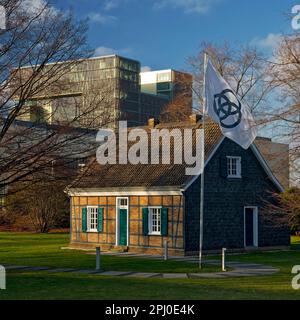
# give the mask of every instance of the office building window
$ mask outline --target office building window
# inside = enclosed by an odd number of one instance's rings
[[[171,77],[171,73],[169,72],[167,73],[158,73],[157,77],[157,81],[160,82],[170,82],[172,80]]]
[[[166,91],[171,89],[171,83],[169,82],[165,82],[161,83],[158,83],[157,86],[157,91]]]

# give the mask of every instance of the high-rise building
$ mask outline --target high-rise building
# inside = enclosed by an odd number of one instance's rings
[[[155,95],[166,99],[170,101],[183,94],[188,94],[192,99],[192,92],[191,88],[192,82],[192,77],[190,74],[169,69],[167,70],[152,71],[146,72],[141,72],[140,76],[141,82],[141,92],[143,93]]]
[[[127,120],[129,126],[137,126],[146,124],[149,118],[158,118],[165,106],[184,90],[181,79],[188,79],[190,84],[193,78],[187,74],[171,70],[167,70],[152,72],[140,73],[141,67],[138,61],[114,55],[110,55],[87,59],[71,65],[71,67],[42,91],[26,100],[26,105],[19,119],[34,122],[54,124],[71,124],[75,126],[92,128],[107,127],[115,127],[118,120]],[[19,69],[26,80],[26,74],[30,73],[32,67]],[[190,87],[186,92],[192,98],[192,91]],[[45,77],[47,77],[47,68],[52,68],[50,63],[46,68]],[[192,100],[190,104],[192,110]]]
[[[30,97],[26,104],[26,111],[22,113],[19,119],[36,122],[44,122],[52,124],[56,124],[71,123],[77,126],[86,127],[90,127],[113,126],[115,121],[122,119],[126,119],[132,127],[140,124],[140,103],[139,95],[140,91],[139,84],[140,62],[133,60],[115,55],[87,59],[73,65],[69,71],[64,73],[63,77],[48,87],[37,95]],[[22,68],[25,71],[29,68]],[[46,67],[50,68],[51,64]]]
[[[152,114],[155,118],[163,115],[163,119],[173,119],[174,122],[178,117],[187,116],[192,114],[192,106],[193,102],[192,87],[193,79],[190,74],[169,69],[165,70],[143,72],[140,74],[141,96],[141,109],[143,120],[150,119]]]

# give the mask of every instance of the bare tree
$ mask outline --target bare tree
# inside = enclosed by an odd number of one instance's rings
[[[291,178],[293,184],[300,184],[300,33],[293,33],[295,34],[282,36],[282,39],[269,64],[269,82],[276,94],[275,105],[267,109],[263,110],[262,115],[263,122],[268,126],[272,128],[275,135],[285,142],[290,144]]]
[[[286,225],[288,224],[291,229],[293,233],[300,234],[300,188],[293,187],[288,189],[284,192],[279,194],[272,194],[273,200],[266,202],[265,209],[264,208],[265,213],[265,217],[271,220],[279,225]]]
[[[59,11],[43,0],[38,1],[22,0],[1,0],[0,4],[6,9],[7,17],[7,28],[0,31],[0,185],[3,189],[10,185],[10,190],[17,190],[23,186],[25,182],[31,182],[46,176],[57,166],[65,165],[65,161],[87,156],[90,152],[95,152],[94,140],[96,129],[111,122],[110,101],[112,86],[107,82],[87,87],[89,72],[81,72],[91,53],[86,44],[86,34],[87,26],[86,22],[77,22],[71,12],[63,12]],[[66,175],[61,175],[61,180],[66,180]],[[52,105],[50,110],[48,106],[50,100]],[[23,122],[24,118],[32,122]],[[84,127],[88,129],[81,129],[77,127]]]
[[[69,203],[67,195],[64,193],[65,183],[62,181],[50,181],[44,178],[42,179],[38,179],[39,181],[35,183],[24,183],[23,190],[9,196],[7,200],[8,205],[6,211],[2,216],[7,225],[14,227],[20,227],[20,220],[22,223],[22,228],[31,230],[33,229],[37,232],[46,233],[56,227],[61,227],[63,220],[69,216]]]
[[[184,73],[177,73],[173,89],[174,95],[173,99],[165,106],[161,113],[159,120],[163,122],[179,122],[188,120],[190,115],[193,113],[193,82],[192,78],[190,74]]]
[[[204,53],[208,53],[209,57],[218,71],[228,82],[237,94],[240,99],[250,107],[252,111],[256,111],[259,107],[265,103],[271,89],[272,89],[267,81],[267,66],[264,55],[254,48],[242,46],[235,48],[226,43],[220,47],[213,44],[204,42],[200,46],[199,53],[192,57],[188,58],[187,62],[190,70],[194,76],[194,91],[196,100],[195,105],[202,105],[203,60]]]
[[[280,114],[278,110],[274,107],[275,100],[278,95],[278,85],[274,80],[274,72],[273,65],[269,60],[265,54],[261,53],[254,47],[242,46],[238,47],[234,47],[226,43],[222,46],[218,46],[208,43],[201,43],[199,54],[188,59],[188,63],[194,76],[194,90],[195,100],[194,105],[201,112],[202,102],[203,69],[204,53],[207,53],[212,62],[218,71],[228,82],[243,103],[251,109],[254,115],[259,132],[263,136],[268,130],[264,131],[266,123],[269,127],[272,121],[266,116],[267,112],[273,116]],[[262,139],[257,139],[256,144],[268,162],[274,173],[284,186],[289,186],[288,153],[286,146],[278,144]],[[277,79],[281,79],[280,72]],[[271,62],[278,59],[272,58]],[[281,139],[280,142],[287,142]]]

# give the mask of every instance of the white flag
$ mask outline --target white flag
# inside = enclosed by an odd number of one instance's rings
[[[208,61],[206,71],[206,82],[205,86],[206,98],[206,112],[213,120],[219,124],[223,135],[235,142],[245,149],[248,149],[255,139],[257,135],[257,132],[254,119],[248,107],[239,100],[236,94],[216,70],[208,58]]]

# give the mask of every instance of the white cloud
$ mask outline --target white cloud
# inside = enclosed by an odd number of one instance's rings
[[[55,7],[48,4],[48,2],[44,0],[23,0],[20,7],[21,9],[26,10],[27,13],[34,15],[41,14],[39,13],[47,7],[48,9],[45,10],[44,14],[47,15],[51,13],[55,14],[57,11]],[[43,18],[43,13],[42,16]]]
[[[95,57],[99,56],[110,55],[116,54],[123,55],[130,55],[132,54],[132,50],[130,48],[116,49],[108,47],[103,46],[99,46],[101,47],[96,48],[94,54]]]
[[[104,5],[104,9],[108,11],[116,8],[120,5],[120,0],[106,0]]]
[[[23,0],[21,4],[22,4],[22,6],[28,10],[33,11],[40,9],[42,9],[46,4],[47,3],[43,0]]]
[[[117,52],[112,48],[110,48],[101,46],[97,48],[96,47],[94,54],[94,56],[98,56],[109,55],[114,54]]]
[[[105,10],[107,11],[115,9],[122,5],[127,3],[131,1],[134,1],[132,0],[105,0],[104,7]]]
[[[117,19],[115,16],[105,15],[102,14],[98,12],[99,13],[92,13],[88,14],[88,16],[89,20],[93,23],[108,24],[114,23]]]
[[[142,67],[141,68],[141,72],[147,72],[152,71],[152,68],[148,66],[144,66]]]
[[[154,4],[154,8],[157,9],[161,9],[167,7],[169,7],[179,9],[183,9],[185,13],[201,13],[199,14],[206,13],[211,7],[211,6],[220,1],[221,0],[159,0],[161,1],[156,0]]]
[[[253,45],[265,50],[267,50],[274,51],[279,45],[282,39],[282,34],[278,34],[270,33],[265,38],[261,38],[257,37],[255,38],[251,41],[251,45]]]

